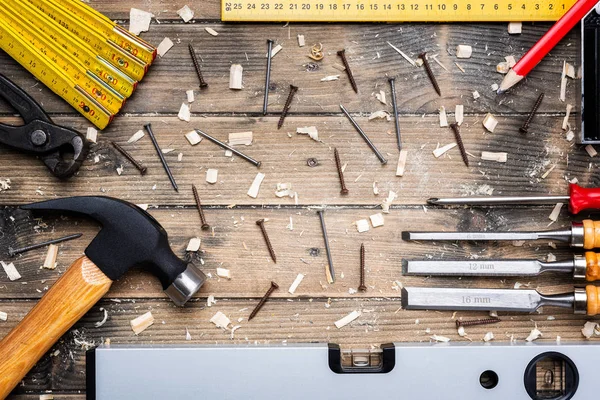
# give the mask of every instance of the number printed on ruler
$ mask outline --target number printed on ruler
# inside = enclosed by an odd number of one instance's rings
[[[222,0],[222,21],[291,21],[336,22],[350,21],[361,22],[416,22],[420,21],[439,22],[447,21],[458,22],[497,21],[557,21],[577,0],[523,0],[517,1],[495,0],[409,0],[405,1],[377,0],[240,0]]]

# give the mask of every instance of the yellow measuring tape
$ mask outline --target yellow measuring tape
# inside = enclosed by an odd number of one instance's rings
[[[12,0],[4,3],[0,9],[0,47],[54,92],[60,96],[100,129],[104,129],[124,105],[125,99],[131,95],[156,55],[156,49],[147,43],[114,24],[109,19],[77,0]]]
[[[577,0],[523,0],[519,1],[505,0],[342,0],[233,0],[222,0],[222,21],[242,21],[259,22],[278,21],[301,22],[449,22],[555,21],[560,18]]]

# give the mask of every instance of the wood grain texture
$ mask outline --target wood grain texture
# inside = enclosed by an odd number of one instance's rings
[[[0,398],[5,398],[46,352],[107,292],[112,283],[86,256],[75,261],[72,265],[25,317],[0,341]]]

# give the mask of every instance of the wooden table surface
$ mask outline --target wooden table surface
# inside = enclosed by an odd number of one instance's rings
[[[583,185],[598,186],[597,159],[589,157],[582,147],[566,140],[561,127],[567,103],[575,106],[571,124],[579,117],[579,80],[568,80],[566,103],[558,100],[563,60],[579,67],[579,32],[573,30],[518,87],[502,97],[489,87],[502,79],[495,66],[510,54],[518,58],[549,28],[549,23],[524,23],[522,35],[507,35],[507,24],[221,24],[218,0],[186,0],[197,18],[184,24],[175,12],[185,3],[153,0],[89,0],[90,5],[127,27],[131,6],[154,13],[157,19],[142,37],[157,46],[167,36],[176,45],[153,66],[119,116],[102,132],[78,175],[67,181],[56,180],[38,160],[1,147],[0,178],[11,180],[11,189],[0,192],[0,259],[8,261],[6,249],[82,231],[83,238],[60,245],[57,269],[41,269],[47,250],[31,251],[13,260],[23,279],[12,282],[0,272],[0,310],[8,313],[8,321],[0,323],[0,338],[6,335],[85,248],[100,228],[92,222],[70,216],[33,219],[17,205],[71,195],[105,195],[150,205],[149,212],[167,229],[174,252],[183,257],[189,238],[202,237],[202,270],[211,276],[196,297],[181,309],[165,297],[156,278],[143,271],[130,271],[34,368],[15,391],[15,399],[34,398],[49,390],[58,398],[82,399],[85,392],[85,346],[104,342],[134,344],[332,342],[347,347],[367,347],[402,341],[428,342],[434,333],[458,341],[469,340],[456,335],[455,318],[486,317],[484,312],[401,311],[399,285],[418,286],[514,288],[516,281],[547,294],[573,290],[570,276],[553,275],[531,278],[482,279],[404,277],[401,272],[401,259],[490,257],[545,258],[552,252],[558,259],[569,257],[571,250],[560,243],[555,250],[544,241],[515,246],[510,243],[406,243],[400,239],[402,229],[487,230],[547,229],[552,206],[447,210],[423,205],[428,197],[491,193],[497,195],[566,194],[569,180],[576,178]],[[501,313],[500,324],[467,329],[469,338],[479,342],[491,330],[498,341],[523,340],[537,323],[545,341],[582,339],[581,328],[588,317],[574,316],[569,310],[547,309],[530,315]],[[0,55],[1,71],[41,102],[56,123],[72,126],[84,133],[89,123],[4,53]],[[176,149],[166,156],[181,190],[174,192],[147,136],[127,148],[149,168],[143,178],[108,142],[123,142],[151,121],[161,147]],[[192,148],[183,135],[196,127],[224,140],[230,132],[254,131],[254,143],[240,150],[263,162],[260,171],[205,140]],[[437,160],[431,153],[437,146],[455,141],[451,130],[439,127],[438,108],[444,105],[452,122],[455,104],[464,104],[465,118],[462,131],[466,148],[472,155],[470,168],[465,167],[456,148]],[[404,145],[409,152],[405,176],[395,176],[398,156],[393,121],[367,121],[368,114],[378,110],[390,110],[388,76],[397,76],[397,94]],[[444,96],[438,98],[422,68],[411,67],[387,42],[415,58],[424,50],[436,55],[449,71],[432,62]],[[267,37],[284,47],[273,60],[269,116],[261,116]],[[382,227],[359,234],[352,223],[381,211],[380,205],[390,190],[399,194]],[[337,283],[327,284],[325,273],[326,257],[316,207],[325,206]],[[339,110],[340,101],[350,110],[390,162],[383,167]],[[341,48],[346,49],[360,92],[355,95],[345,75],[333,67]],[[199,55],[209,88],[200,92],[186,45],[192,42]],[[190,185],[197,185],[213,232],[201,231]],[[300,87],[283,130],[275,127],[291,83]],[[527,136],[517,132],[533,103],[542,90],[546,96]],[[359,244],[366,244],[368,292],[355,294],[359,278]],[[254,320],[247,322],[248,313],[274,280],[281,286]],[[270,259],[255,220],[269,217],[267,225],[278,259],[275,265]],[[244,67],[244,89],[236,92],[228,88],[230,64],[239,63]],[[341,197],[332,148],[339,148],[350,194]],[[151,310],[156,323],[136,337],[128,321]],[[191,123],[180,121],[176,115],[190,88],[196,91]],[[220,310],[240,327],[233,336],[208,322]],[[312,70],[307,55],[312,43],[323,43],[325,58]],[[256,200],[245,194],[258,171],[267,174]],[[507,164],[480,160],[481,151],[508,152]],[[274,195],[277,183],[291,183],[299,201]],[[334,322],[356,309],[363,314],[351,324],[338,330]],[[295,133],[297,127],[317,126],[321,143]],[[481,121],[489,111],[500,120],[494,133],[485,132]],[[456,45],[471,44],[474,56],[464,60],[455,59]],[[0,113],[2,123],[19,123],[12,110],[2,103]],[[206,168],[219,169],[219,181],[212,186],[205,181]],[[287,290],[299,272],[306,276],[293,296]],[[230,268],[232,280],[217,278],[216,267]],[[565,208],[553,228],[568,224],[571,218]],[[373,95],[383,89],[389,105],[380,104]],[[306,36],[307,47],[298,47],[297,34]],[[338,81],[321,82],[322,77],[341,74]],[[102,319],[106,309],[108,321],[98,329],[94,324]],[[217,301],[210,309],[205,302],[211,294]],[[306,166],[310,157],[318,159],[318,167]],[[204,30],[209,27],[220,33],[214,38]],[[186,328],[192,339],[186,343]]]

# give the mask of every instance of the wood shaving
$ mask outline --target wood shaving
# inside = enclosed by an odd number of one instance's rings
[[[459,64],[456,61],[455,64],[459,70],[463,73],[465,73],[466,72],[464,68]]]
[[[565,66],[565,76],[570,78],[573,79],[575,78],[575,70],[574,66],[568,63],[566,63]]]
[[[564,102],[566,99],[566,95],[567,77],[566,79],[567,70],[566,61],[563,61],[563,68],[561,76],[559,100]]]
[[[299,47],[304,47],[305,45],[305,36],[303,35],[298,34],[297,37]]]
[[[413,59],[412,59],[403,52],[400,49],[393,45],[388,41],[387,44],[391,47],[397,52],[407,61],[414,67],[417,67],[417,65]]]
[[[508,162],[507,161],[507,153],[505,152],[492,152],[482,151],[481,155],[481,159],[483,160],[490,161],[494,161],[504,163]]]
[[[224,329],[228,329],[228,326],[231,322],[229,318],[224,314],[220,311],[219,311],[208,321],[214,324],[218,327]]]
[[[243,73],[243,68],[241,65],[237,64],[232,64],[230,68],[230,73],[229,88],[233,90],[239,90],[243,89],[242,79]]]
[[[391,121],[391,116],[389,112],[383,110],[379,110],[374,112],[369,115],[368,120],[370,121],[374,119],[386,119],[387,121]]]
[[[588,339],[590,338],[595,334],[599,334],[598,330],[600,329],[600,325],[598,323],[591,321],[587,321],[584,325],[584,326],[581,330],[583,336]]]
[[[453,142],[442,147],[439,147],[434,150],[432,152],[435,157],[438,158],[444,154],[448,151],[457,146],[457,143]]]
[[[253,139],[253,132],[251,131],[246,131],[248,132],[229,133],[228,139],[228,143],[230,146],[243,145],[247,146],[252,145]]]
[[[474,91],[472,94],[474,100],[476,100],[480,98],[480,95],[478,91]]]
[[[188,141],[192,146],[196,145],[201,142],[203,138],[194,130],[195,131],[191,131],[185,134],[185,136]]]
[[[515,66],[516,64],[516,60],[514,56],[510,55],[511,56],[505,56],[505,60],[507,63],[509,68],[511,68]]]
[[[485,117],[482,124],[488,131],[493,133],[495,129],[498,124],[498,120],[490,113],[488,113]]]
[[[536,326],[530,333],[529,336],[525,339],[527,342],[531,342],[536,340],[543,335],[541,331],[540,332]]]
[[[299,273],[289,288],[288,291],[290,294],[294,294],[296,290],[304,278],[304,275]]]
[[[361,233],[369,231],[370,227],[369,222],[367,219],[363,219],[355,221],[356,228],[359,233]]]
[[[259,192],[260,186],[265,177],[265,174],[261,173],[257,173],[257,174],[247,193],[247,195],[253,198],[257,198]]]
[[[506,62],[499,62],[496,67],[496,71],[501,74],[507,74],[510,69],[509,64]]]
[[[305,134],[309,136],[312,139],[318,142],[319,140],[318,131],[316,127],[315,126],[311,126],[309,127],[300,127],[296,129],[296,133],[299,134]]]
[[[131,327],[135,335],[139,335],[141,333],[153,324],[155,320],[151,312],[150,311],[130,321]]]
[[[385,105],[387,105],[386,99],[386,95],[384,91],[383,90],[379,90],[381,91],[375,95],[378,101]]]
[[[39,396],[39,400],[54,400],[54,396],[51,394],[42,394]]]
[[[573,107],[571,104],[567,104],[566,107],[566,114],[563,120],[562,128],[563,130],[567,130],[568,128],[568,121]]]
[[[191,341],[192,339],[192,337],[187,327],[185,329],[186,334],[185,339],[187,341]]]
[[[358,318],[361,314],[361,312],[355,310],[346,316],[335,322],[335,326],[339,329],[347,325]]]
[[[555,262],[557,260],[556,256],[552,253],[548,253],[546,260],[548,262]],[[550,320],[551,316],[548,316],[549,320]],[[551,320],[553,320],[552,318]]]
[[[193,103],[195,101],[194,90],[187,90],[186,93],[186,95],[188,103]]]
[[[448,122],[445,107],[443,106],[442,105],[439,109],[439,121],[440,127],[449,127]]]
[[[201,244],[201,239],[197,237],[195,237],[190,239],[186,248],[186,251],[189,252],[195,252],[199,251]]]
[[[437,342],[441,342],[446,343],[450,341],[451,339],[447,337],[434,334],[430,338],[435,341]]]
[[[557,203],[553,209],[551,213],[548,218],[552,221],[555,222],[556,222],[559,216],[564,203]]]
[[[491,85],[491,89],[493,92],[497,92],[499,88],[499,85],[496,83],[495,83]]]
[[[12,262],[8,264],[2,261],[0,261],[0,263],[2,266],[4,270],[10,281],[14,281],[22,278],[21,277],[21,276]]]
[[[207,27],[205,27],[205,31],[211,35],[214,36],[218,36],[219,34],[218,32],[211,28]]]
[[[566,134],[565,136],[566,140],[570,142],[574,139],[575,135],[575,133],[571,130],[569,130]]]
[[[217,268],[216,270],[216,274],[220,277],[225,278],[230,280],[231,278],[231,274],[229,269],[223,268]]]
[[[236,325],[231,328],[230,337],[231,341],[232,340],[234,339],[234,335],[237,330],[237,329],[241,328],[241,325]]]
[[[165,37],[162,42],[161,42],[157,48],[157,54],[162,58],[174,45],[174,43],[167,37]]]
[[[130,21],[129,27],[129,31],[134,35],[138,35],[142,32],[148,31],[151,22],[151,18],[155,16],[151,13],[141,10],[135,8],[131,8],[129,21]]]
[[[0,179],[0,192],[8,190],[12,187],[10,186],[11,180],[7,178],[8,179]]]
[[[456,122],[459,126],[462,125],[464,118],[464,105],[456,105],[455,108],[455,120]]]
[[[0,311],[0,320],[3,321],[7,321],[8,317],[8,314],[5,312]]]
[[[344,71],[346,70],[345,66],[338,63],[335,63],[331,66],[335,69],[343,72]]]
[[[397,166],[396,175],[397,176],[403,176],[405,171],[407,159],[408,151],[403,149],[400,152]]]
[[[96,144],[97,142],[98,131],[94,128],[92,127],[88,127],[86,133],[86,139],[90,142]]]
[[[594,157],[598,154],[594,147],[592,145],[588,145],[584,147],[586,151],[590,157]]]
[[[50,244],[48,247],[47,253],[43,266],[43,268],[52,270],[56,268],[57,264],[56,261],[58,253],[59,247],[55,244]]]
[[[397,197],[396,193],[390,190],[388,194],[388,197],[383,201],[381,205],[383,214],[384,213],[389,213],[389,209],[393,202]]]
[[[331,76],[327,76],[321,79],[321,82],[327,82],[332,81],[339,80],[340,75],[329,75]]]
[[[384,217],[382,213],[376,213],[378,214],[374,214],[369,217],[370,220],[372,225],[374,228],[379,227],[384,225]]]
[[[275,55],[276,55],[282,50],[282,46],[279,44],[272,48],[271,54],[271,58],[275,57]],[[268,52],[265,56],[265,58],[268,57]]]
[[[190,122],[191,118],[190,108],[188,104],[184,103],[182,103],[178,114],[178,118],[183,121]]]
[[[488,342],[494,339],[494,334],[491,332],[487,332],[484,336],[483,340],[484,342]]]
[[[218,180],[218,170],[216,169],[207,169],[206,172],[206,182],[210,183],[211,184],[215,184]]]
[[[108,313],[106,309],[102,308],[101,308],[98,310],[103,311],[103,318],[102,320],[95,323],[94,325],[97,329],[98,328],[102,326],[107,322],[108,318]]]
[[[472,47],[468,45],[458,45],[456,49],[456,57],[460,59],[466,59],[471,58],[472,52]]]
[[[216,302],[214,295],[209,295],[207,298],[207,307],[211,307],[212,305],[216,304],[217,300]]]
[[[145,136],[145,134],[143,130],[139,130],[128,139],[127,143],[132,144],[130,143],[134,143],[141,139],[141,138]]]
[[[177,11],[177,13],[185,23],[189,22],[194,16],[194,12],[186,5],[185,4],[182,8]]]
[[[508,34],[514,35],[515,34],[521,34],[522,32],[522,22],[509,22],[508,25]]]
[[[552,167],[542,174],[541,179],[545,179],[556,167],[556,165],[555,163]]]

